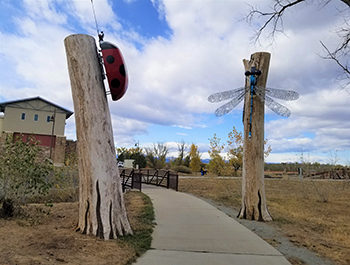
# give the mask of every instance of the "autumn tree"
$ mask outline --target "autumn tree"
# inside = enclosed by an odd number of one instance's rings
[[[150,168],[159,169],[165,168],[166,157],[169,151],[169,149],[167,145],[163,143],[157,143],[156,145],[154,142],[152,147],[145,148],[146,154],[146,158],[147,164]]]
[[[118,161],[123,161],[128,158],[125,157],[128,155],[128,149],[125,147],[118,147],[117,149],[116,147],[116,152],[118,157]]]
[[[227,143],[228,147],[228,154],[229,164],[234,168],[235,172],[236,175],[238,170],[242,167],[243,161],[243,137],[242,132],[238,132],[234,126],[233,129],[228,135],[228,139]]]
[[[138,147],[133,147],[135,148],[131,148],[127,151],[131,154],[130,155],[128,158],[128,159],[132,159],[135,161],[133,162],[135,169],[137,164],[141,168],[145,168],[147,165],[146,157],[145,156],[142,148]]]
[[[189,154],[187,154],[184,159],[183,164],[184,166],[189,167],[190,167],[190,163],[191,159]]]
[[[116,149],[118,157],[118,161],[125,161],[125,159],[134,159],[133,165],[135,168],[137,164],[141,168],[143,168],[147,166],[147,164],[146,157],[145,157],[143,149],[139,147],[129,148],[129,149],[124,147],[120,147]]]
[[[331,2],[330,0],[321,0],[317,1],[311,0],[275,0],[270,2],[274,4],[266,11],[261,10],[260,8],[251,6],[251,9],[246,18],[249,23],[255,25],[256,20],[262,18],[267,18],[265,20],[255,34],[255,40],[258,41],[261,36],[262,32],[266,30],[270,25],[272,28],[268,37],[273,41],[276,33],[284,32],[283,17],[287,11],[298,5],[305,4],[311,4],[315,2],[321,7],[323,7]],[[332,60],[339,66],[343,73],[337,78],[345,83],[341,84],[344,88],[350,86],[350,63],[349,59],[350,51],[350,22],[349,24],[350,16],[350,0],[338,0],[344,4],[344,8],[339,9],[339,14],[342,16],[344,21],[342,25],[336,32],[338,36],[339,40],[338,46],[331,51],[322,41],[320,42],[326,53],[327,54],[323,58]]]
[[[220,143],[221,139],[214,134],[214,137],[210,139],[210,148],[209,153],[210,157],[214,160],[211,165],[216,173],[229,175],[232,174],[231,166],[234,170],[235,175],[240,168],[242,168],[243,162],[243,148],[244,138],[242,132],[238,132],[234,125],[232,131],[228,133],[227,147],[226,145]],[[264,157],[266,158],[272,150],[270,146],[267,145],[268,141],[266,138],[264,141],[265,150],[264,148]],[[220,155],[221,152],[226,149],[227,153],[228,162],[226,162]]]
[[[222,175],[226,172],[225,161],[221,155],[220,155],[224,149],[225,145],[221,143],[221,138],[219,138],[215,132],[213,138],[209,138],[210,142],[210,148],[208,151],[210,157],[209,168],[210,172],[211,172],[218,175]]]
[[[200,155],[198,150],[198,146],[193,143],[192,143],[189,155],[190,159],[190,166],[191,170],[195,172],[199,172],[201,169],[201,164]]]
[[[178,149],[178,156],[175,160],[175,165],[179,166],[184,164],[184,158],[186,157],[186,153],[188,148],[187,144],[182,140],[181,142],[177,143]]]
[[[219,175],[233,175],[232,167],[236,175],[237,170],[242,167],[243,151],[243,136],[241,132],[238,132],[233,126],[233,131],[228,133],[227,147],[225,148],[225,144],[221,144],[221,139],[214,134],[214,137],[210,139],[210,148],[209,153],[211,160],[209,163],[209,167],[212,172]],[[225,157],[219,155],[226,149],[227,153],[228,162],[225,161]]]

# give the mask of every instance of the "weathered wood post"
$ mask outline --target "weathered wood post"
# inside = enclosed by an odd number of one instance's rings
[[[78,229],[85,234],[93,234],[102,239],[106,240],[115,238],[119,235],[133,234],[127,217],[120,178],[116,160],[116,156],[110,114],[101,73],[95,40],[92,36],[78,34],[68,36],[64,41],[65,45],[73,99],[74,105],[76,126],[79,176],[80,180],[79,211],[79,218]]]
[[[250,106],[251,108],[251,97],[250,93],[246,93],[245,97],[243,121],[244,125],[243,163],[242,178],[242,206],[238,217],[242,219],[258,220],[263,221],[271,221],[272,219],[268,211],[266,203],[264,180],[264,103],[259,99],[257,95],[254,95],[253,100],[252,120],[251,131],[251,138],[249,138]],[[265,52],[251,54],[251,61],[243,60],[245,71],[250,71],[252,67],[256,67],[257,70],[261,70],[262,73],[257,80],[257,86],[266,87],[270,58],[270,54]],[[250,87],[250,81],[248,76],[246,79],[246,86]]]

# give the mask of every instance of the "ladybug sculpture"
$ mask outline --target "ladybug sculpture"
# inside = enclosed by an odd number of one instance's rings
[[[99,35],[99,41],[106,73],[111,95],[113,101],[119,100],[125,93],[127,89],[128,83],[128,79],[124,61],[121,53],[117,46],[109,42],[103,40],[104,35],[102,31]]]

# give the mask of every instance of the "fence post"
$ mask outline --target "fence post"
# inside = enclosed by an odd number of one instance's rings
[[[179,176],[177,172],[176,174],[176,191],[178,191],[178,180]]]
[[[166,172],[167,178],[167,189],[171,188],[170,187],[170,171],[168,171]]]

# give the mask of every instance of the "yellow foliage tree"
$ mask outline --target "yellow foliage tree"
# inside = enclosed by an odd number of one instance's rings
[[[201,167],[201,163],[200,156],[198,149],[198,146],[192,143],[189,155],[190,157],[190,167],[192,171],[196,172],[200,171]]]
[[[226,166],[224,158],[222,158],[220,154],[224,150],[225,146],[225,145],[220,143],[221,139],[214,133],[214,134],[213,138],[210,138],[210,150],[208,150],[209,155],[211,159],[209,163],[209,171],[212,173],[219,175],[224,175],[226,172]]]
[[[241,168],[243,163],[243,137],[242,132],[238,132],[234,126],[233,129],[228,135],[228,139],[227,143],[228,145],[228,149],[227,153],[229,161],[229,164],[234,168],[235,174],[237,174],[237,170]]]
[[[234,169],[234,173],[236,176],[237,171],[242,167],[243,163],[243,141],[244,141],[242,132],[238,132],[234,126],[233,129],[228,135],[227,146],[227,154],[228,162],[225,162],[225,157],[221,157],[220,153],[222,153],[225,148],[225,144],[220,143],[221,139],[215,133],[213,138],[209,139],[210,141],[210,149],[208,152],[211,159],[209,165],[209,169],[212,173],[220,175],[233,175],[232,167]],[[264,142],[265,146],[265,152],[264,150],[265,159],[271,151],[271,146],[266,146],[268,141],[267,138]]]

